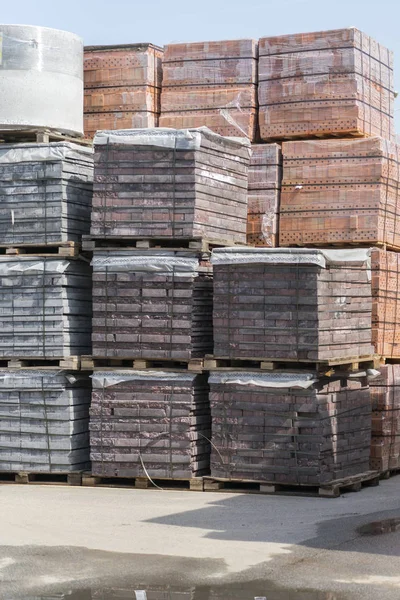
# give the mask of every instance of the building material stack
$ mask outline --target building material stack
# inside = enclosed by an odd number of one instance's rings
[[[91,236],[86,242],[93,251],[93,349],[91,364],[95,367],[91,419],[91,454],[94,476],[148,478],[189,479],[209,473],[210,437],[211,426],[207,378],[192,371],[201,372],[205,354],[212,351],[212,272],[209,260],[209,244],[218,239],[220,244],[246,242],[248,145],[221,137],[205,128],[180,131],[168,129],[99,132],[95,139],[95,184]]]
[[[80,356],[91,350],[91,268],[81,253],[82,236],[89,234],[93,183],[93,150],[81,137],[83,133],[83,43],[78,37],[64,32],[27,26],[2,26],[3,53],[2,86],[2,114],[0,130],[0,325],[2,332],[0,339],[0,472],[6,471],[6,479],[14,474],[17,481],[28,481],[38,476],[61,476],[69,482],[80,480],[74,472],[89,468],[89,425],[90,379],[80,374]],[[15,64],[22,76],[16,77]]]
[[[368,246],[384,244],[396,250],[397,191],[399,178],[397,148],[391,140],[393,133],[393,78],[391,53],[354,29],[262,39],[260,43],[259,75],[260,136],[264,143],[282,140],[283,168],[282,192],[270,213],[269,233],[263,245],[280,246],[276,249],[214,250],[214,361],[209,364],[217,370],[211,377],[219,377],[218,367],[258,367],[281,371],[288,377],[310,366],[319,390],[325,388],[325,372],[331,377],[331,385],[348,388],[348,375],[340,382],[340,364],[357,370],[359,363],[371,361],[378,347],[393,356],[396,351],[395,288],[397,284],[397,260],[383,250],[368,250]],[[251,438],[241,437],[239,432],[259,405],[249,400],[247,418],[235,405],[236,389],[230,387],[232,416],[237,427],[230,439],[229,478],[246,476],[237,466],[253,456],[261,470],[265,458],[265,474],[263,478],[248,470],[248,479],[279,481],[279,447],[262,442],[254,448]],[[328,413],[327,426],[344,435],[339,443],[353,449],[362,438],[364,452],[371,435],[371,419],[361,413],[349,424],[339,408],[334,416]],[[353,461],[354,453],[343,454],[343,463],[335,456],[336,446],[331,459],[337,467],[330,469],[324,459],[313,463],[315,485],[369,470],[365,454],[359,462]],[[297,454],[297,438],[293,438],[292,473],[286,472],[285,483],[308,483],[298,478],[293,465],[304,467],[308,459],[306,446],[300,446],[305,455]],[[280,386],[269,384],[269,394],[274,394],[279,410],[288,411],[296,386],[282,393]],[[222,477],[218,469],[222,440],[218,438],[212,450],[212,476]],[[364,380],[360,383],[364,405],[369,393]],[[218,414],[218,393],[212,402],[212,417]],[[367,139],[339,139],[351,134]],[[257,415],[269,423],[263,408]],[[255,383],[238,384],[249,391]],[[336,139],[318,140],[307,139],[318,136]],[[352,244],[361,245],[360,249],[349,250]],[[341,406],[339,395],[331,400]],[[286,433],[279,428],[268,433]],[[342,250],[328,250],[329,245]]]
[[[61,473],[89,468],[89,411],[90,397],[89,378],[74,372],[36,369],[26,370],[0,370],[0,419],[1,423],[0,442],[0,471]]]
[[[151,44],[131,44],[111,46],[90,46],[85,48],[84,59],[84,82],[85,88],[84,111],[84,119],[85,135],[90,138],[94,137],[97,130],[109,130],[154,127],[158,126],[162,75],[162,69],[161,65],[163,49]]]
[[[209,473],[211,426],[207,380],[206,376],[182,370],[176,372],[157,370],[115,370],[110,372],[96,371],[93,376],[93,390],[90,421],[92,473],[106,477],[135,477],[146,476],[157,479],[189,479]]]
[[[377,470],[381,472],[389,472],[400,468],[400,364],[388,364],[381,366],[380,376],[371,382],[372,420],[371,469]]]
[[[189,128],[204,126],[223,136],[248,137],[253,143],[257,139],[257,89],[258,45],[256,41],[249,39],[242,40],[170,44],[165,47],[163,59],[163,82],[162,86],[160,127]]]
[[[278,230],[282,172],[282,158],[281,147],[277,144],[253,144],[249,170],[248,193],[247,244],[254,246],[276,247],[278,243]]]
[[[318,378],[317,374],[305,371],[296,373],[231,371],[227,372],[214,372],[210,377],[210,397],[213,433],[213,445],[211,457],[211,471],[213,476],[230,479],[315,486],[368,471],[371,435],[371,413],[370,390],[365,382],[348,379]]]
[[[241,479],[284,484],[320,486],[344,478],[368,472],[371,435],[371,401],[365,373],[350,380],[349,371],[334,373],[328,365],[348,363],[351,356],[367,360],[373,355],[371,326],[372,304],[369,249],[342,250],[241,248],[214,249],[212,260],[214,271],[214,355],[216,359],[210,381],[213,433],[211,457],[211,475],[216,478]],[[217,369],[223,361],[244,368],[239,372]],[[255,370],[254,366],[272,371]]]
[[[305,139],[316,136],[335,137],[352,135],[361,136],[381,136],[389,140],[394,134],[394,105],[393,56],[391,52],[371,38],[355,28],[263,38],[259,41],[259,119],[261,139],[268,141],[272,139]]]

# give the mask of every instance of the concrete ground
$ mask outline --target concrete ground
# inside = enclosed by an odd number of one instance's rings
[[[35,598],[81,590],[74,598],[111,598],[115,595],[91,595],[90,591],[114,588],[131,589],[174,586],[182,589],[209,586],[207,594],[179,595],[179,598],[254,598],[306,600],[363,599],[396,600],[400,598],[400,532],[394,519],[400,519],[400,475],[374,488],[365,488],[359,493],[346,494],[337,499],[130,489],[0,485],[0,598],[10,599],[22,597]],[[375,526],[366,535],[361,526],[389,519],[389,525]],[[136,598],[133,591],[127,598]]]

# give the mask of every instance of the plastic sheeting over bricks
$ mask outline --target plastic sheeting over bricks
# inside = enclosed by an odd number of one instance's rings
[[[372,435],[370,467],[374,470],[384,471],[400,468],[400,365],[385,365],[380,368],[381,375],[370,382],[372,409]]]
[[[394,102],[393,57],[391,52],[371,38],[354,28],[262,38],[259,43],[259,111],[260,135],[263,140],[300,138],[337,135],[380,135],[389,139],[394,135]]]
[[[89,468],[89,424],[90,382],[89,378],[69,372],[32,370],[4,371],[0,372],[0,471],[53,472],[65,472]]]
[[[157,129],[105,132],[99,132],[95,139],[95,177],[91,234],[105,238],[122,236],[179,239],[201,238],[218,240],[222,243],[246,242],[248,168],[250,157],[249,143],[224,138],[205,128],[188,130]]]
[[[212,351],[212,273],[209,263],[200,259],[198,254],[188,251],[135,251],[115,250],[95,250],[93,261],[93,357],[118,357],[183,360],[201,357]]]
[[[400,154],[398,145],[378,137],[355,140],[328,140],[289,142],[283,143],[283,174],[280,217],[280,246],[314,246],[339,243],[345,245],[350,243],[375,244],[385,244],[389,248],[400,248],[400,230],[399,226],[400,200],[399,184],[400,176]]]
[[[282,175],[282,155],[280,146],[276,144],[255,144],[251,146],[252,152],[249,169],[248,180],[248,209],[247,232],[247,241],[249,245],[273,247],[278,246],[278,229],[280,194]]]
[[[0,356],[6,358],[34,357],[51,359],[90,353],[91,317],[92,302],[91,295],[91,268],[86,262],[79,260],[61,260],[57,258],[30,257],[0,257],[0,328],[2,332],[0,339]]]
[[[189,478],[209,474],[211,424],[207,378],[203,375],[196,375],[185,372],[137,371],[98,371],[93,376],[93,390],[90,414],[90,434],[92,469],[93,475],[113,477]]]
[[[257,134],[257,85],[258,45],[256,41],[249,39],[239,40],[170,44],[165,47],[163,62],[163,82],[162,86],[160,127],[191,128],[205,125],[215,132],[225,136],[247,137],[254,142]]]
[[[88,234],[90,229],[90,220],[93,186],[93,150],[76,144],[62,142],[45,144],[1,144],[0,151],[0,235],[1,244],[42,244],[69,241],[80,241],[82,234]]]
[[[133,44],[131,45],[105,46],[91,46],[85,48],[84,57],[84,85],[85,89],[84,104],[84,113],[85,133],[87,137],[93,137],[97,130],[103,130],[157,127],[160,110],[160,101],[162,74],[161,62],[163,53],[162,49],[151,44]]]
[[[243,479],[281,483],[317,485],[368,471],[371,434],[371,411],[370,392],[367,384],[356,380],[317,379],[312,374],[286,373],[286,388],[281,385],[275,385],[275,378],[281,379],[283,375],[241,372],[212,373],[209,380],[213,436],[211,454],[211,476],[234,479]]]
[[[341,250],[232,248],[214,250],[212,257],[214,273],[214,356],[222,358],[284,359],[320,361],[355,358],[373,354],[371,323],[372,300],[371,291],[370,250]]]

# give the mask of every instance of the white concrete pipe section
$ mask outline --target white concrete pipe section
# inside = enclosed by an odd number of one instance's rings
[[[25,25],[8,25],[0,24],[0,130],[35,129],[48,129],[72,135],[83,135],[83,42],[76,34],[48,28]]]

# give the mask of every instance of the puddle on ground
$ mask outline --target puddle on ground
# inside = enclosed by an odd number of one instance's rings
[[[208,586],[188,588],[166,586],[152,587],[143,587],[139,585],[131,588],[109,588],[89,589],[46,595],[25,596],[25,600],[339,600],[339,595],[329,592],[306,590],[280,590],[270,588],[268,583],[239,583],[226,586],[206,587]]]
[[[357,528],[356,530],[359,534],[369,536],[379,535],[391,533],[395,532],[400,530],[400,518],[391,518],[393,519],[388,519],[369,523]]]

